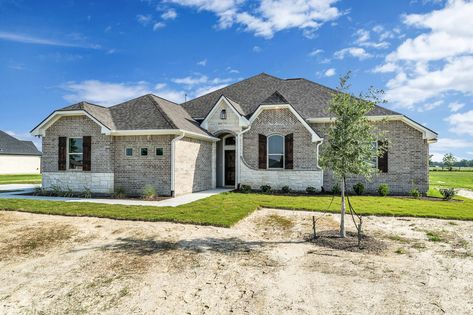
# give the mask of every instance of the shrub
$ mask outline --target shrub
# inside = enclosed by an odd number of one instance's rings
[[[381,184],[378,189],[378,194],[381,196],[387,196],[389,193],[389,186],[386,184]]]
[[[92,198],[92,193],[90,189],[86,187],[84,187],[83,196],[83,198]]]
[[[417,188],[412,188],[414,189],[411,189],[409,193],[412,197],[416,198],[420,198],[421,196],[421,194]]]
[[[332,187],[332,193],[335,194],[339,194],[341,193],[341,189],[338,183],[336,184]]]
[[[362,195],[364,193],[365,189],[364,185],[363,184],[359,182],[360,183],[355,184],[353,187],[354,192],[358,195]]]
[[[63,194],[63,192],[60,186],[56,185],[52,185],[51,188],[51,195],[54,196],[62,196]]]
[[[121,199],[126,197],[126,194],[124,188],[120,187],[116,187],[113,194],[113,198],[120,199]]]
[[[261,187],[260,185],[260,189],[263,193],[267,193],[271,191],[271,186],[269,185],[262,185]]]
[[[66,190],[62,192],[62,196],[68,198],[74,197],[74,193],[71,188],[67,187],[67,190]]]
[[[289,193],[291,191],[290,187],[286,185],[287,186],[283,186],[281,189],[283,193]]]
[[[155,187],[151,185],[145,185],[142,191],[142,195],[141,195],[143,199],[146,199],[151,200],[156,198],[157,197],[157,193]]]
[[[251,192],[252,188],[250,185],[241,185],[240,187],[240,191],[243,193],[247,193]]]
[[[449,200],[453,199],[453,198],[457,193],[456,189],[454,188],[445,188],[443,189],[439,189],[440,194],[442,195],[444,200]]]
[[[316,194],[317,190],[316,188],[312,186],[308,186],[306,189],[307,194]]]

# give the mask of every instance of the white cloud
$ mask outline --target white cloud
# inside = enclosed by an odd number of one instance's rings
[[[348,55],[357,58],[361,60],[365,59],[370,58],[373,56],[364,49],[359,47],[348,47],[350,48],[345,48],[335,52],[333,56],[337,59],[343,59]]]
[[[447,2],[444,8],[424,14],[412,14],[403,16],[403,22],[408,26],[425,31],[415,37],[407,39],[386,57],[384,65],[377,67],[378,70],[387,69],[393,70],[396,74],[388,83],[387,99],[399,107],[412,108],[427,102],[432,102],[448,93],[459,92],[468,95],[473,95],[473,2],[461,0],[452,0]]]
[[[207,59],[204,59],[202,60],[198,62],[197,61],[197,65],[204,66],[206,66],[207,62]]]
[[[359,44],[362,43],[369,41],[370,37],[370,32],[364,29],[360,29],[356,31],[354,35],[358,38],[356,40],[355,42]]]
[[[198,97],[214,91],[227,86],[229,84],[217,84],[219,85],[214,85],[204,86],[197,89],[196,92],[195,97]]]
[[[168,87],[166,83],[160,83],[155,85],[155,94],[163,98],[177,103],[181,103],[185,101],[185,92],[183,91],[176,90]]]
[[[148,25],[152,20],[152,16],[150,15],[146,15],[138,14],[136,17],[137,21],[144,26]]]
[[[449,131],[462,135],[464,134],[468,135],[473,136],[473,110],[470,110],[470,111],[462,113],[457,113],[450,116],[445,119],[448,123],[449,123],[450,127]],[[470,146],[473,147],[473,144]]]
[[[165,23],[161,22],[156,22],[155,24],[154,22],[153,29],[155,31],[165,27],[166,25]]]
[[[462,109],[465,105],[466,104],[455,102],[453,102],[449,104],[448,107],[452,112],[456,112]]]
[[[179,84],[185,85],[192,86],[200,84],[207,83],[209,80],[207,76],[203,75],[199,76],[189,76],[181,78],[176,78],[172,79],[172,82]]]
[[[325,74],[326,77],[330,77],[335,75],[336,74],[336,70],[333,68],[329,68],[331,69],[327,69],[324,74]]]
[[[70,42],[66,42],[58,40],[38,37],[33,36],[29,35],[9,32],[0,31],[0,40],[24,43],[29,44],[45,45],[50,46],[73,47],[87,48],[96,49],[100,47],[97,45],[84,43]],[[83,41],[84,38],[77,38]]]
[[[375,73],[385,73],[394,72],[399,68],[393,63],[385,63],[385,64],[377,66],[373,71]]]
[[[324,50],[322,49],[314,49],[316,50],[312,50],[308,55],[312,57],[314,57],[324,52]]]
[[[255,46],[252,48],[253,52],[254,52],[258,53],[262,51],[261,47],[257,46]]]
[[[108,106],[116,104],[151,92],[148,82],[124,83],[113,83],[94,80],[87,80],[79,82],[68,82],[61,87],[68,92],[63,98],[70,102],[74,102],[87,101],[101,105]]]
[[[243,6],[244,0],[167,0],[170,2],[184,6],[188,6],[215,13],[219,19],[218,26],[221,28],[228,28],[236,23],[242,25],[246,31],[252,32],[257,36],[268,38],[273,37],[275,33],[286,29],[297,28],[303,30],[304,35],[310,37],[323,23],[337,19],[342,13],[333,5],[337,0],[261,0],[258,6],[249,12],[244,10]]]
[[[435,143],[431,144],[432,151],[433,150],[438,152],[445,153],[450,151],[453,149],[462,149],[469,148],[473,147],[473,141],[469,141],[462,139],[445,138],[441,138]]]
[[[175,10],[174,9],[170,9],[166,11],[161,15],[161,18],[164,20],[174,20],[177,16],[177,14]]]

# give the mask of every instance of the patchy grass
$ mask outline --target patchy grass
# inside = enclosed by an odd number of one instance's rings
[[[294,222],[290,219],[285,217],[273,214],[265,218],[265,223],[263,224],[272,226],[286,230],[290,229],[294,226]]]
[[[432,186],[445,187],[462,188],[466,189],[473,190],[473,172],[449,171],[435,171],[433,172],[429,172],[430,184]]]
[[[41,184],[41,174],[24,174],[26,175],[20,174],[22,175],[0,175],[0,184]]]
[[[165,221],[229,227],[248,215],[259,207],[281,209],[314,211],[336,213],[340,211],[341,197],[335,197],[331,209],[327,209],[333,197],[327,195],[309,196],[285,196],[258,194],[245,194],[230,192],[213,196],[187,204],[175,207],[133,206],[90,203],[35,200],[9,199],[0,199],[0,210],[8,210],[47,214],[51,214],[75,216],[85,216],[129,220],[156,221]],[[352,196],[351,202],[358,213],[365,215],[424,217],[446,219],[473,220],[473,200],[459,197],[462,201],[451,202],[436,200],[367,196]]]
[[[398,254],[405,254],[407,253],[406,249],[402,248],[397,248],[399,249],[396,249],[395,253]]]

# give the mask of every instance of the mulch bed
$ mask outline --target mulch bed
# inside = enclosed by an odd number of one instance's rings
[[[361,246],[361,250],[358,246],[358,241],[357,234],[353,232],[347,232],[346,238],[340,238],[338,230],[330,230],[326,231],[321,231],[317,233],[318,237],[315,239],[311,238],[307,240],[319,246],[333,249],[338,250],[354,252],[367,252],[376,254],[380,254],[387,249],[387,244],[382,241],[375,238],[367,235],[363,235]]]

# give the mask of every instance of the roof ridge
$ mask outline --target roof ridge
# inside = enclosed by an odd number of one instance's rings
[[[175,123],[169,115],[161,108],[161,104],[156,100],[154,98],[152,94],[147,94],[143,97],[148,97],[150,98],[157,109],[161,114],[166,121],[167,122],[171,125],[172,129],[179,129]]]
[[[279,80],[283,80],[283,79],[270,75],[264,72],[262,72],[260,73],[247,78],[240,81],[238,81],[224,87],[218,89],[209,93],[204,94],[198,97],[192,99],[180,104],[181,105],[183,105],[195,100],[199,99],[211,93],[212,93],[223,90],[223,89],[228,88],[235,85],[263,75],[266,76]],[[223,93],[220,93],[220,95],[223,95]]]

